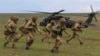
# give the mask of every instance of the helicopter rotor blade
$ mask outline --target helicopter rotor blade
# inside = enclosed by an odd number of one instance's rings
[[[53,13],[54,14],[58,14],[66,10],[61,10]]]
[[[61,10],[57,12],[59,12],[59,13],[64,11],[66,10]]]
[[[57,12],[47,12],[35,11],[27,11],[23,10],[23,11],[28,12],[34,12],[39,13],[50,14],[54,13],[55,14],[59,14],[59,13],[64,11],[66,10],[61,10]]]
[[[49,14],[53,14],[49,12],[45,12],[35,11],[24,11],[27,12],[33,12],[40,13]]]
[[[90,5],[90,7],[93,14],[94,12],[92,5]]]

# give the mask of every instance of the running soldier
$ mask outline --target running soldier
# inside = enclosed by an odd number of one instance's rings
[[[61,47],[62,41],[62,32],[64,31],[68,34],[66,30],[67,29],[65,25],[65,21],[66,22],[64,18],[60,18],[62,19],[59,21],[59,23],[52,27],[53,32],[52,30],[53,34],[57,35],[56,36],[56,39],[55,44],[52,49],[51,52],[58,52],[60,45]]]
[[[52,32],[52,28],[55,24],[55,23],[52,19],[51,22],[47,24],[44,31],[45,31],[45,36],[46,37],[42,38],[42,42],[47,38],[48,38],[48,42],[50,45],[51,41],[51,38],[50,40]]]
[[[17,38],[16,35],[17,34],[16,31],[18,18],[15,16],[11,16],[11,20],[10,18],[5,26],[5,30],[6,29],[4,33],[5,37],[4,47],[6,47],[8,43],[12,41],[12,48],[15,48],[15,41],[13,41]]]
[[[17,41],[24,36],[25,34],[26,36],[28,32],[27,31],[25,28],[25,26],[30,19],[28,18],[26,18],[25,21],[25,23],[20,27],[19,28],[20,33],[18,33],[18,36],[15,40],[15,42],[19,42]]]
[[[40,32],[39,28],[37,26],[37,22],[36,24],[37,19],[38,18],[34,16],[30,19],[32,20],[30,20],[26,23],[25,28],[27,33],[27,37],[26,48],[24,49],[28,50],[32,44],[34,40],[35,35],[34,34],[34,30],[36,30],[36,29]]]
[[[65,41],[68,43],[70,42],[70,40],[74,39],[76,36],[79,41],[81,46],[83,43],[80,38],[80,33],[79,35],[80,31],[82,33],[83,30],[80,28],[84,27],[82,25],[82,21],[80,20],[74,24],[72,28],[73,34],[71,38]]]

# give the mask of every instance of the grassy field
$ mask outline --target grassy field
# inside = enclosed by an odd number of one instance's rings
[[[48,15],[42,14],[0,14],[0,56],[100,56],[100,18],[99,20],[100,16],[98,14],[97,17],[99,21],[96,23],[93,21],[93,23],[94,23],[98,26],[96,27],[90,27],[86,29],[82,29],[85,31],[82,33],[81,34],[81,38],[84,43],[83,45],[80,45],[78,41],[76,40],[78,39],[74,39],[69,43],[71,44],[67,44],[66,41],[66,39],[68,39],[67,35],[65,33],[63,37],[63,42],[61,47],[60,48],[60,52],[58,53],[51,53],[50,51],[54,44],[55,40],[56,39],[52,39],[52,43],[50,44],[47,43],[47,39],[46,41],[42,43],[41,40],[41,39],[44,35],[42,33],[42,35],[38,33],[36,33],[35,41],[34,42],[30,49],[31,50],[25,50],[26,37],[25,39],[25,37],[21,38],[19,42],[15,44],[17,45],[17,48],[16,49],[12,49],[11,47],[11,43],[9,44],[7,48],[5,48],[3,47],[4,39],[4,34],[3,36],[4,29],[4,25],[10,17],[12,15],[18,16],[20,19],[18,20],[20,20],[18,24],[19,26],[24,22],[24,18],[29,17],[31,17],[33,15],[38,16],[39,20],[37,21],[39,22]],[[74,20],[81,20],[79,19],[85,20],[86,17],[71,16],[71,19]],[[64,14],[64,16],[69,16],[66,14]],[[70,29],[67,30],[71,33]]]

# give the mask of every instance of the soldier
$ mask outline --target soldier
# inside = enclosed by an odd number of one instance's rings
[[[42,34],[38,26],[36,21],[37,21],[38,18],[35,16],[32,17],[33,25],[33,33],[36,33],[37,30],[40,34]]]
[[[15,42],[16,42],[22,37],[25,35],[27,35],[28,32],[27,31],[25,28],[25,26],[30,19],[28,17],[27,19],[26,17],[25,22],[21,27],[19,27],[20,34],[19,32],[17,39],[16,37]]]
[[[45,30],[45,36],[46,37],[42,38],[42,43],[47,37],[48,39],[48,43],[50,44],[51,43],[51,39],[49,38],[51,38],[52,28],[55,24],[55,23],[52,19],[51,22],[46,25]]]
[[[18,18],[15,16],[11,16],[11,20],[10,18],[5,26],[6,29],[4,33],[5,37],[4,47],[6,47],[8,43],[12,41],[12,48],[15,48],[15,41],[13,41],[17,38],[16,35],[16,31]]]
[[[72,28],[73,34],[71,38],[67,40],[66,40],[68,44],[69,42],[69,41],[75,38],[76,36],[82,46],[83,42],[81,41],[79,33],[82,32],[82,29],[80,28],[84,27],[82,25],[82,21],[80,20],[74,24]]]
[[[65,22],[66,22],[64,18],[60,18],[62,19],[59,21],[59,23],[52,27],[53,34],[57,35],[56,36],[56,41],[54,46],[51,51],[52,52],[58,52],[60,46],[62,42],[62,32],[65,31],[66,33],[66,29]],[[68,34],[68,33],[67,32],[67,34]]]
[[[34,30],[36,29],[40,32],[39,28],[37,26],[37,22],[36,24],[37,19],[38,18],[34,16],[30,19],[32,20],[29,20],[25,26],[25,28],[27,32],[27,39],[26,46],[26,50],[28,50],[32,44],[34,40],[35,35],[34,34]]]

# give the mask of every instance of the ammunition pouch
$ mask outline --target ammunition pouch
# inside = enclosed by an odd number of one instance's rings
[[[13,31],[5,30],[4,33],[4,35],[8,35],[16,33],[16,32],[12,30]]]

